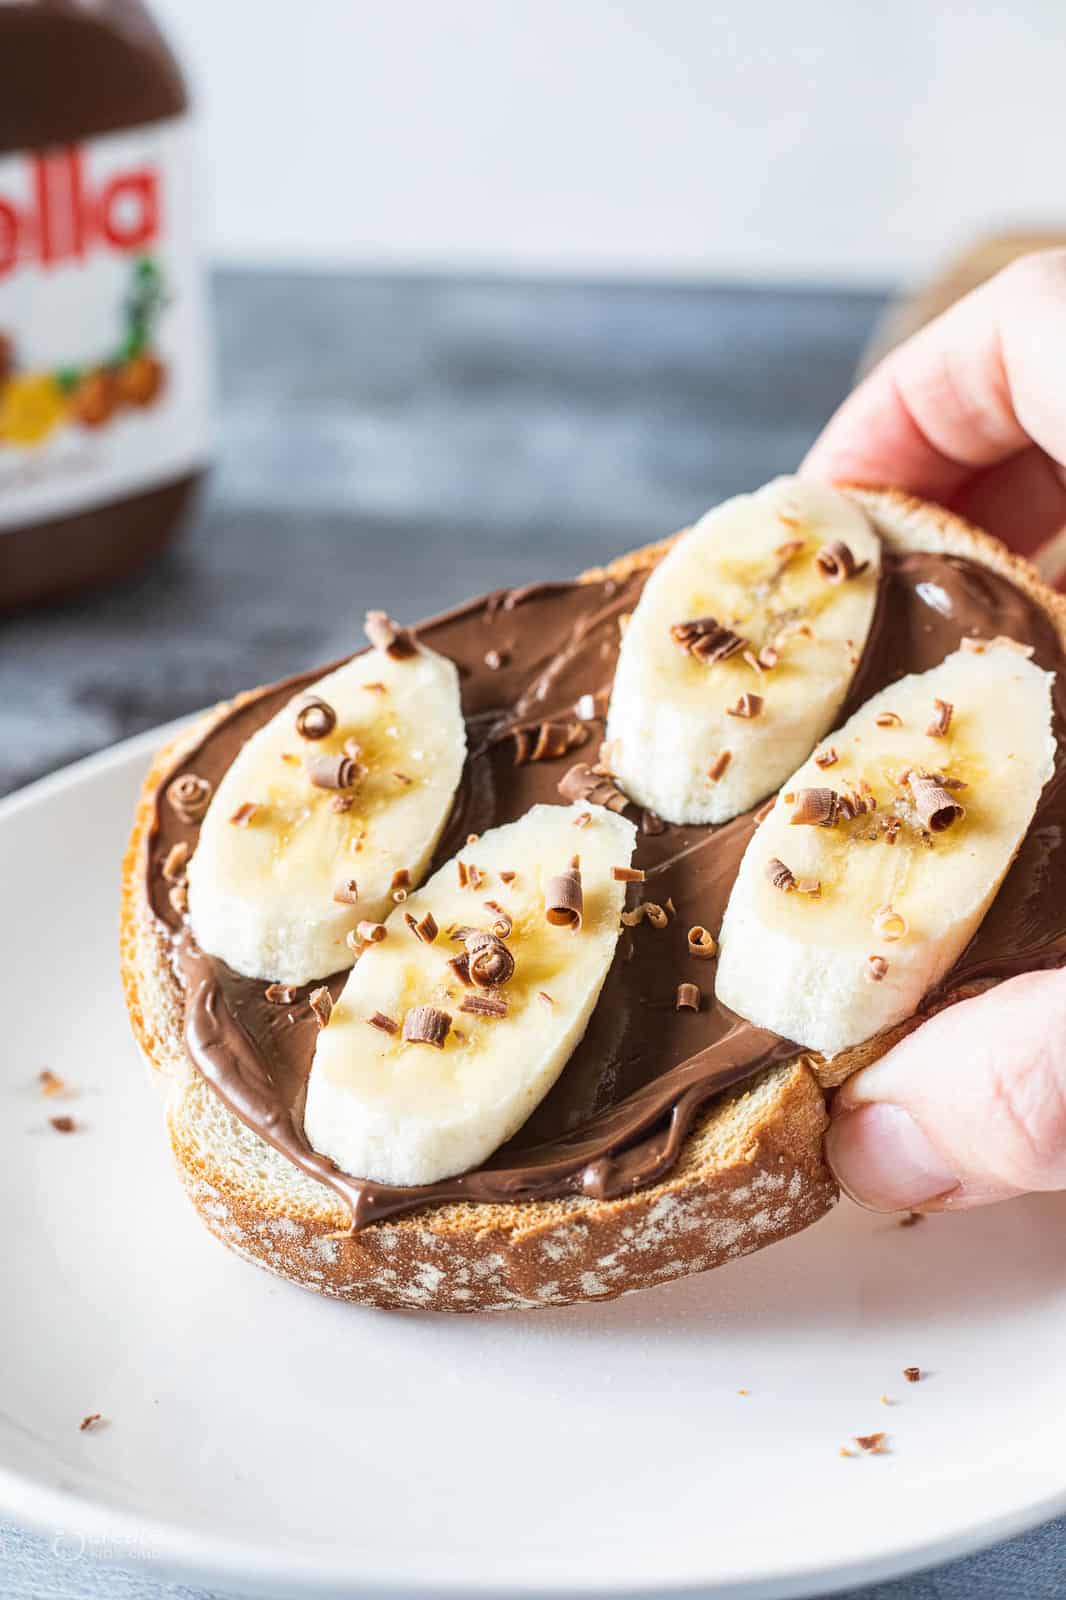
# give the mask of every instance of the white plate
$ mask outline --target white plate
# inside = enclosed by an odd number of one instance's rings
[[[901,1573],[1008,1535],[1066,1508],[1065,1197],[1044,1197],[905,1230],[846,1206],[806,1234],[714,1273],[596,1307],[472,1318],[369,1312],[321,1300],[237,1260],[201,1228],[170,1169],[158,1100],[129,1039],[115,968],[117,875],[135,794],[154,735],[82,764],[0,805],[5,1035],[0,1126],[0,1272],[7,1314],[0,1324],[0,1512],[77,1546],[84,1539],[155,1573],[275,1594],[622,1594],[692,1590],[745,1598],[809,1594]],[[854,1433],[887,1429],[892,1454],[844,1460],[838,1452]],[[40,1098],[35,1076],[46,1064],[81,1091],[69,1106]],[[47,1117],[68,1108],[85,1126],[76,1136],[54,1133]],[[78,1420],[97,1410],[109,1420],[100,1432],[79,1433]],[[930,1374],[914,1387],[900,1373],[913,1363]]]

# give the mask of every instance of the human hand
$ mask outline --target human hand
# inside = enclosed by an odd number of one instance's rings
[[[800,469],[808,477],[897,487],[948,506],[1030,556],[1066,525],[1066,250],[1026,256],[968,296],[886,358],[840,407]],[[826,1155],[844,1191],[873,1210],[968,1208],[1029,1191],[1066,1189],[1066,970],[1019,977],[940,1013],[843,1086],[834,1099]]]

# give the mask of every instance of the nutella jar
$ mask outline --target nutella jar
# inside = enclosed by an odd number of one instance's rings
[[[209,374],[203,281],[196,253],[196,187],[186,89],[176,61],[138,0],[0,0],[0,608],[68,594],[134,571],[168,541],[183,515],[207,461]]]

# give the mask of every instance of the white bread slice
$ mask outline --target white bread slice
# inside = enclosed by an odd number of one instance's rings
[[[448,1203],[372,1225],[353,1236],[334,1237],[348,1226],[348,1211],[333,1192],[300,1172],[235,1118],[190,1066],[182,1043],[182,1000],[144,892],[144,855],[156,789],[180,752],[199,740],[223,705],[161,751],[147,777],[124,866],[122,890],[122,976],[135,1037],[166,1091],[166,1113],[174,1159],[190,1197],[209,1229],[243,1257],[322,1294],[380,1307],[472,1311],[536,1308],[604,1298],[713,1267],[798,1231],[828,1212],[838,1195],[820,1151],[827,1120],[823,1090],[874,1059],[916,1024],[908,1022],[825,1063],[808,1054],[775,1068],[713,1102],[698,1121],[673,1172],[663,1181],[622,1199],[601,1201],[579,1197],[508,1205]],[[1066,600],[1045,587],[1031,568],[997,542],[944,511],[891,490],[853,489],[887,543],[898,550],[933,550],[963,555],[1003,574],[1046,609],[1066,647]],[[672,540],[625,556],[585,578],[620,577],[653,565]]]

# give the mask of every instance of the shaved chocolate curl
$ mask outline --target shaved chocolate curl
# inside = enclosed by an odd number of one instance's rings
[[[363,920],[358,923],[356,932],[360,940],[366,943],[381,943],[387,936],[387,929],[383,923],[367,920]]]
[[[342,882],[335,890],[333,896],[334,902],[342,904],[357,904],[359,897],[357,881],[353,879],[349,879]]]
[[[201,820],[209,805],[213,787],[207,779],[192,773],[185,773],[173,780],[166,790],[166,798],[171,807],[182,821],[190,824]]]
[[[789,820],[791,825],[833,827],[837,821],[839,813],[839,797],[836,791],[829,787],[802,788],[796,792],[794,808]]]
[[[815,561],[818,572],[829,583],[841,583],[853,579],[866,570],[869,564],[867,561],[857,563],[851,549],[843,540],[833,540],[824,545],[816,552]]]
[[[409,658],[417,654],[418,646],[412,633],[398,624],[382,610],[369,610],[366,615],[364,629],[371,644],[396,660]]]
[[[773,857],[767,862],[765,872],[768,880],[774,888],[787,893],[796,887],[796,881],[792,871],[779,858]]]
[[[620,814],[629,802],[610,776],[598,774],[586,763],[579,763],[569,769],[557,786],[559,794],[569,802],[590,802]]]
[[[911,773],[907,778],[916,811],[922,824],[932,832],[937,833],[945,831],[966,814],[963,807],[937,778],[928,775]]]
[[[939,698],[934,698],[934,717],[926,729],[927,735],[931,737],[943,737],[947,734],[953,715],[953,705]]]
[[[514,765],[519,766],[531,762],[557,759],[572,749],[585,744],[589,736],[588,731],[580,721],[564,722],[544,721],[536,728],[517,729],[514,734],[515,746]]]
[[[731,760],[732,752],[727,749],[719,752],[713,759],[708,767],[707,776],[710,782],[717,782],[722,778]]]
[[[464,942],[470,979],[480,988],[496,988],[508,982],[515,972],[515,960],[513,955],[500,937],[490,932],[467,930]]]
[[[449,1013],[431,1005],[422,1005],[410,1009],[406,1012],[403,1023],[403,1039],[407,1042],[428,1044],[437,1049],[443,1049],[446,1038],[451,1028],[451,1017]]]
[[[688,930],[687,941],[689,954],[698,959],[712,959],[717,953],[717,945],[716,941],[709,931],[701,925],[696,925]]]
[[[705,664],[710,665],[727,659],[745,647],[746,641],[710,616],[674,623],[670,629],[670,636],[680,648]]]
[[[675,1002],[675,1010],[688,1009],[694,1011],[699,1011],[701,1002],[701,991],[696,984],[689,982],[681,982],[677,988]]]
[[[545,899],[545,912],[547,921],[554,926],[567,926],[576,932],[580,929],[583,915],[583,898],[580,869],[570,868],[565,872],[551,877],[547,883]]]
[[[268,1003],[283,1006],[287,1006],[293,1004],[296,998],[296,990],[295,986],[278,983],[271,983],[264,991],[264,997]]]
[[[357,760],[343,754],[317,756],[309,762],[307,768],[308,778],[314,787],[331,790],[347,790],[353,788],[366,774],[366,769]]]
[[[763,696],[750,692],[745,692],[739,698],[734,706],[727,708],[727,715],[737,718],[749,720],[753,719],[761,713],[765,702]]]
[[[508,1014],[508,1003],[505,998],[493,995],[467,994],[461,1001],[459,1008],[462,1013],[494,1019],[503,1019]]]
[[[399,1032],[399,1024],[391,1017],[379,1011],[375,1011],[367,1020],[369,1024],[377,1029],[390,1035],[394,1035]]]
[[[333,1001],[329,989],[325,986],[320,986],[313,990],[309,997],[309,1005],[316,1018],[319,1028],[325,1028],[329,1021],[333,1008]]]
[[[329,735],[336,726],[337,719],[335,711],[326,701],[314,696],[303,698],[297,710],[295,720],[296,731],[301,738],[313,741],[321,739]]]

